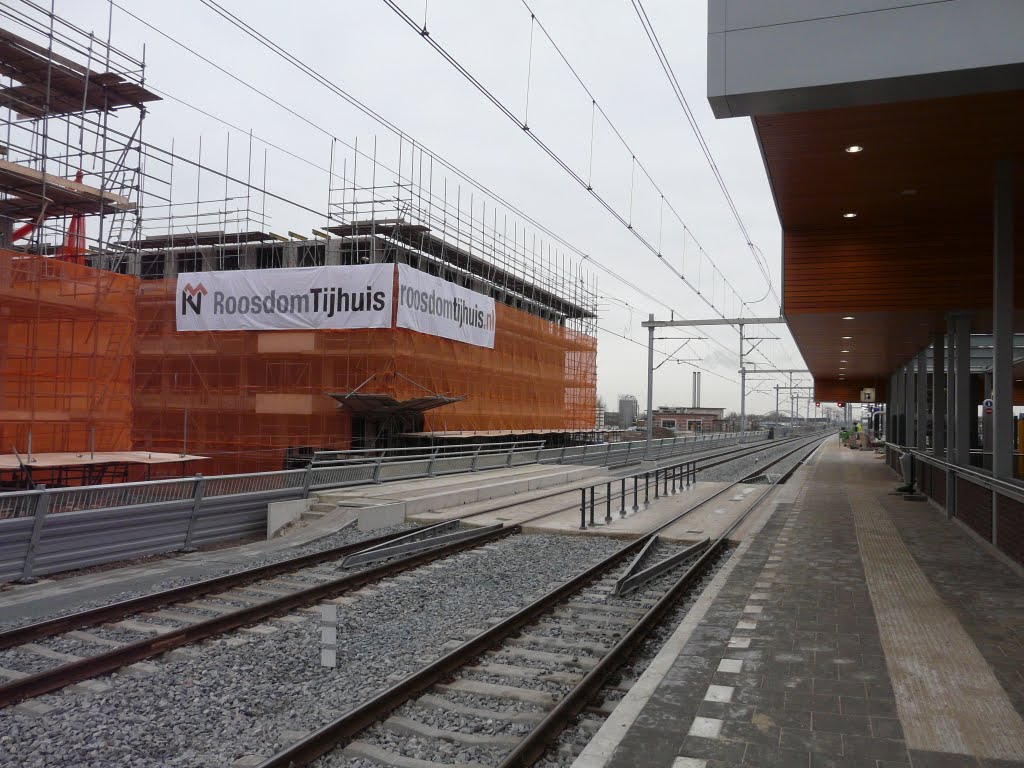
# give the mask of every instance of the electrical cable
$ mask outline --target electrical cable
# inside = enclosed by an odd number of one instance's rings
[[[682,108],[688,123],[691,128],[733,215],[749,249],[754,257],[755,262],[768,283],[771,294],[778,298],[771,280],[770,269],[760,250],[755,246],[722,174],[692,112],[684,94],[641,0],[631,0],[633,6],[658,59],[660,66],[668,79],[674,95]]]

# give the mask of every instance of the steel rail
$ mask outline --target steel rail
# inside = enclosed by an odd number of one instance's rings
[[[722,550],[728,546],[728,537],[760,504],[777,485],[789,477],[820,446],[820,442],[809,450],[807,456],[784,473],[778,481],[770,485],[746,511],[723,532],[656,603],[599,661],[584,677],[502,761],[497,768],[526,768],[533,765],[547,750],[572,719],[582,711],[615,671],[624,664],[664,617],[686,593],[693,582],[700,577]],[[808,446],[804,445],[786,455],[791,455]]]
[[[627,545],[483,632],[372,698],[264,761],[257,768],[295,768],[306,765],[330,751],[339,743],[351,738],[419,693],[427,689],[546,612],[569,596],[577,592],[643,546],[645,540],[641,538]]]
[[[42,639],[73,630],[122,619],[134,614],[161,608],[176,602],[195,599],[211,592],[232,588],[349,555],[390,541],[409,534],[405,531],[385,535],[357,543],[344,545],[315,553],[299,556],[174,588],[0,631],[0,650],[6,650],[37,639]],[[451,523],[521,505],[520,501],[507,503],[445,521]],[[702,458],[715,459],[733,454],[732,458],[741,458],[757,450],[742,452],[725,450]],[[576,486],[570,489],[554,492],[530,500],[541,501],[579,491]],[[730,457],[704,467],[708,468],[729,462]],[[549,513],[544,516],[576,508],[572,505]],[[776,445],[783,442],[768,441]]]
[[[652,531],[634,540],[600,562],[476,636],[362,704],[357,706],[259,764],[258,768],[300,768],[326,754],[455,671],[461,668],[499,642],[536,619],[607,571],[623,559],[643,549],[656,532]],[[740,522],[739,519],[719,538],[719,542],[706,550],[682,578],[692,580],[697,568],[706,564]],[[674,524],[700,504],[676,516],[668,525]],[[786,456],[806,447],[805,443]]]
[[[160,608],[175,602],[195,599],[211,592],[232,588],[349,555],[375,545],[386,543],[409,532],[402,531],[359,542],[344,545],[319,552],[303,555],[170,589],[120,601],[110,604],[20,626],[0,632],[0,651],[37,639],[49,637],[61,633],[123,618],[130,615]]]
[[[140,641],[21,679],[0,687],[0,709],[22,700],[57,690],[71,684],[116,670],[121,667],[264,619],[338,595],[443,557],[521,531],[519,525],[499,530],[488,530],[471,539],[463,540],[364,570],[350,575],[276,598],[192,625],[176,629],[161,636]]]
[[[657,468],[659,472],[667,467],[689,464],[696,464],[705,459],[722,459],[703,466],[695,467],[695,474],[733,461],[772,447],[785,445],[794,441],[803,441],[801,445],[806,444],[805,436],[797,436],[775,441],[764,441],[752,448],[748,444],[739,450],[725,450],[713,454],[685,459],[677,465],[671,464]],[[506,503],[448,519],[450,521],[463,521],[482,515],[513,508],[526,503],[521,500]],[[586,485],[574,485],[573,487],[556,491],[529,499],[528,503],[540,502],[566,494],[577,494],[581,488],[590,488]],[[549,516],[578,508],[578,504],[574,503],[569,505],[545,512],[539,515],[519,522],[520,526],[531,523]],[[611,482],[615,483],[636,477],[641,478],[646,474],[652,474],[653,469],[615,477]],[[747,476],[736,483],[744,482],[763,473],[763,466],[758,472]],[[595,502],[605,502],[606,495],[595,495]],[[764,467],[770,466],[778,462],[773,461]],[[613,494],[613,498],[618,498],[618,494]],[[598,487],[604,483],[599,483],[594,487]],[[686,454],[680,454],[680,458]]]

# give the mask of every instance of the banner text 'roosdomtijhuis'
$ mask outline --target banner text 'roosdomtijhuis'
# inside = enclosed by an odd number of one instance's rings
[[[391,328],[394,266],[390,264],[372,264],[284,269],[205,272],[179,274],[177,280],[176,328],[180,331],[290,330],[323,329]]]
[[[397,326],[482,347],[493,348],[495,343],[495,300],[492,298],[405,265],[400,264]]]

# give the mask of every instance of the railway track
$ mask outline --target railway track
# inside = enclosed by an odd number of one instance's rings
[[[410,537],[407,533],[392,534],[198,582],[192,584],[0,632],[0,650],[19,649],[64,663],[15,679],[0,687],[0,707],[65,687],[202,640],[237,630],[340,595],[471,547],[475,547],[521,530],[519,526],[497,527],[446,535],[457,540],[446,543],[444,531],[459,521],[484,513],[479,512],[439,525],[443,537],[428,550],[401,557],[402,552],[390,551],[391,561],[340,576],[332,570],[339,561],[362,551],[379,551],[397,539]],[[34,641],[58,639],[64,636],[99,651],[82,657],[47,649]],[[708,457],[711,463],[700,468],[718,465],[753,452],[746,448],[740,451],[720,452]],[[565,510],[555,510],[538,515],[526,522],[532,522]],[[550,493],[546,498],[577,492],[576,488]],[[510,508],[515,503],[500,505],[494,509]]]
[[[193,600],[218,592],[241,587],[343,558],[360,550],[382,544],[405,535],[404,531],[398,532],[309,554],[283,559],[274,563],[244,570],[127,600],[120,601],[96,608],[72,613],[0,631],[0,651],[38,639],[50,637],[66,632],[123,619],[131,615],[157,610],[169,605]],[[701,456],[698,461],[709,460],[709,464],[702,464],[700,469],[708,469],[764,449],[764,443],[758,443],[757,447],[731,451],[727,450]],[[467,515],[452,518],[452,522],[467,520],[480,515],[511,508],[522,504],[521,500],[499,504]],[[531,502],[579,492],[575,486],[569,489],[557,490],[531,498]],[[771,444],[783,445],[784,441]]]
[[[58,659],[66,662],[0,686],[0,707],[8,706],[179,648],[315,604],[469,548],[477,547],[520,531],[517,526],[487,528],[469,532],[453,541],[339,576],[319,566],[327,564],[341,565],[347,557],[388,546],[407,533],[394,534],[182,587],[1,632],[0,649],[20,648],[46,659]],[[63,637],[101,649],[97,654],[80,657],[51,650],[30,641]],[[112,637],[108,626],[119,630]],[[86,631],[102,623],[106,626]]]
[[[736,448],[696,457],[668,467],[680,467],[693,464],[692,471],[685,479],[688,488],[691,478],[696,482],[700,473],[769,449],[790,445],[800,446],[822,439],[819,435],[811,437],[800,436],[792,438]],[[540,502],[566,495],[574,496],[574,500],[567,504],[517,522],[522,526],[568,511],[578,509],[580,505],[576,500],[581,490],[580,485],[530,496],[529,503]],[[657,498],[656,492],[651,485],[655,475],[655,470],[618,476],[610,482],[612,493],[610,498],[621,500],[622,491],[615,489],[616,481],[638,479],[637,498],[644,492],[643,478],[648,475],[647,496]],[[525,503],[521,497],[515,500],[447,519],[464,522],[480,516],[512,509]],[[722,493],[738,484],[750,482],[764,475],[766,470],[791,454],[787,453],[778,459],[774,459],[758,468],[757,472],[749,473],[729,485]],[[603,490],[596,486],[592,506],[606,505],[609,498],[607,488]],[[674,493],[676,480],[681,484],[684,478],[680,475],[672,480]],[[628,485],[620,485],[620,489],[625,487],[627,495],[631,490]]]
[[[826,438],[820,437],[797,446],[758,470],[757,475],[797,454],[804,454],[716,539],[675,553],[681,576],[661,568],[667,550],[658,550],[657,534],[728,491],[742,479],[683,512],[458,646],[386,690],[264,761],[258,768],[292,768],[305,765],[341,747],[340,755],[332,756],[330,765],[349,759],[367,760],[385,765],[415,764],[432,756],[444,762],[456,761],[470,765],[529,766],[539,759],[570,722],[584,709],[680,600],[695,595],[727,549],[729,536],[758,507],[778,482],[783,482]],[[620,585],[633,581],[633,597],[621,595]],[[486,733],[473,726],[488,722],[502,724]]]

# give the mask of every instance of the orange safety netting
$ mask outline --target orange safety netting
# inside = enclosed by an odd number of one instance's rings
[[[494,350],[400,329],[180,333],[175,330],[175,281],[142,281],[138,303],[133,440],[135,448],[212,456],[201,468],[207,473],[280,469],[287,455],[303,449],[352,448],[353,418],[326,393],[387,394],[401,401],[435,394],[466,399],[426,412],[421,429],[430,431],[515,429],[586,430],[594,427],[596,396],[596,342],[594,338],[498,303]]]
[[[55,259],[0,250],[0,453],[28,453],[30,436],[32,452],[77,452],[90,450],[117,451],[131,449],[133,335],[135,327],[136,278]]]

